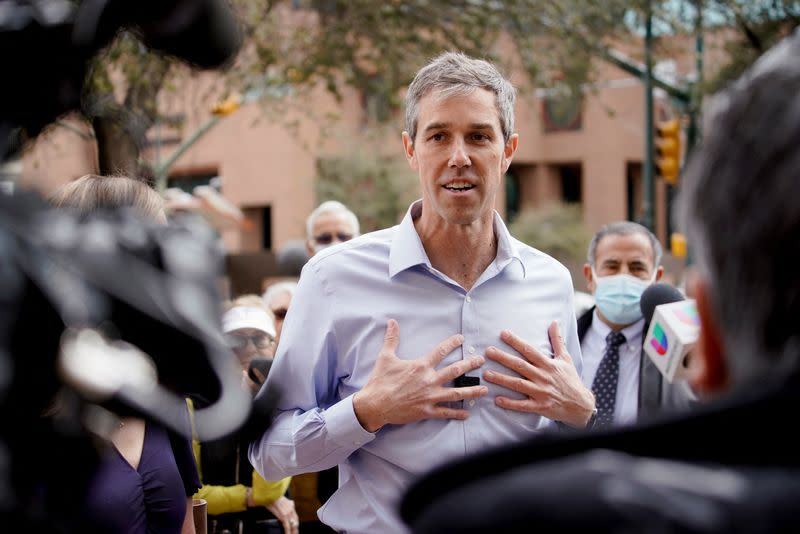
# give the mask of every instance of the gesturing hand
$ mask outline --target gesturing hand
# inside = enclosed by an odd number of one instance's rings
[[[425,419],[437,418],[448,419],[465,419],[469,416],[466,410],[441,407],[437,403],[477,398],[486,395],[489,389],[484,386],[476,386],[460,388],[444,387],[444,384],[482,365],[485,360],[480,355],[456,362],[439,370],[435,369],[446,356],[463,343],[463,335],[454,335],[441,342],[427,355],[414,360],[402,360],[395,355],[399,342],[399,324],[391,318],[387,324],[384,342],[372,372],[364,388],[353,396],[354,411],[361,425],[369,432],[374,432],[386,424],[403,424]]]
[[[550,419],[563,422],[575,427],[584,427],[590,418],[595,405],[593,393],[584,386],[580,378],[559,332],[558,324],[554,321],[547,330],[555,357],[543,354],[520,338],[508,331],[501,332],[501,339],[522,355],[524,359],[514,356],[494,347],[487,348],[486,356],[515,372],[519,377],[491,371],[484,372],[484,378],[488,381],[526,395],[527,398],[517,400],[502,396],[496,397],[496,404],[501,407],[512,410],[539,414]]]
[[[284,534],[297,534],[299,531],[299,520],[297,515],[294,501],[289,499],[284,496],[280,496],[277,500],[265,507],[281,522]]]

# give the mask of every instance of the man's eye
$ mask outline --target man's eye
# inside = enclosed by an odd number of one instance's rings
[[[436,133],[432,135],[430,139],[436,141],[441,141],[445,139],[445,134],[443,133]]]
[[[481,133],[475,133],[471,136],[473,141],[477,141],[480,142],[485,141],[489,139],[488,135]]]

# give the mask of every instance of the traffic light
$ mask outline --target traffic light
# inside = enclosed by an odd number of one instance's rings
[[[681,132],[679,120],[676,118],[656,124],[656,137],[654,142],[656,154],[655,161],[656,174],[663,179],[669,184],[673,185],[677,184],[680,171],[680,164],[681,142],[680,136]]]
[[[683,258],[687,257],[687,245],[685,236],[681,233],[677,232],[673,232],[670,237],[670,250],[673,256]]]

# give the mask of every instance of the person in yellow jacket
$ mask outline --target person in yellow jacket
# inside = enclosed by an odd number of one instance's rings
[[[228,531],[232,534],[247,534],[279,532],[278,522],[286,534],[297,534],[299,527],[299,521],[294,502],[285,496],[291,478],[274,481],[264,480],[252,467],[247,458],[248,443],[237,436],[231,436],[226,438],[200,443],[194,438],[192,444],[197,465],[203,485],[194,497],[207,500],[209,533]],[[242,367],[242,386],[254,394],[260,385],[253,382],[248,375],[249,362],[257,357],[270,359],[273,354],[275,333],[274,323],[269,311],[258,296],[241,297],[233,302],[223,317],[223,328],[232,349]],[[194,413],[194,401],[187,398],[190,414]]]
[[[203,444],[208,451],[204,451],[200,442],[196,439],[191,440],[193,451],[203,485],[194,496],[195,499],[206,499],[210,533],[229,530],[231,534],[238,534],[241,528],[243,533],[269,532],[270,519],[278,519],[285,533],[298,533],[298,518],[293,501],[285,496],[291,477],[276,481],[265,481],[250,465],[246,459],[247,443],[238,443],[236,438],[217,440]],[[187,398],[191,413],[193,413],[193,402]]]

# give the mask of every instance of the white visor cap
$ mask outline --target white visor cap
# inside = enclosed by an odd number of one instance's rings
[[[222,318],[222,324],[223,332],[227,334],[233,331],[246,328],[257,329],[275,338],[276,332],[273,319],[265,310],[255,307],[237,306],[227,311]]]

